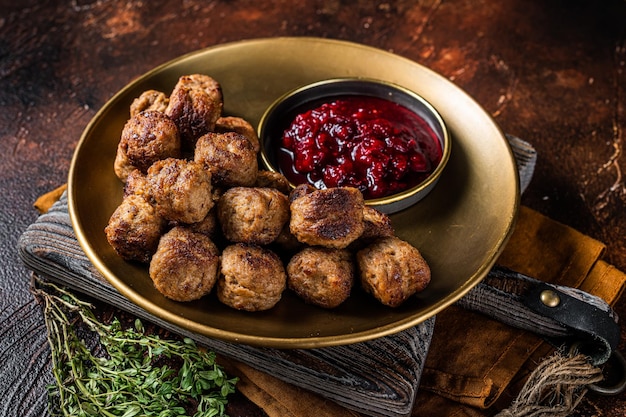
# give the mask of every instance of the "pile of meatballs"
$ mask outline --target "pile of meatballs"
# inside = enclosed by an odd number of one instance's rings
[[[113,213],[105,229],[106,238],[119,256],[128,261],[146,264],[155,288],[167,298],[182,302],[197,300],[214,291],[219,301],[238,310],[261,311],[270,309],[278,303],[286,289],[291,290],[306,302],[327,309],[343,304],[357,283],[382,304],[396,308],[430,283],[430,268],[416,248],[395,236],[389,217],[366,205],[360,190],[348,187],[317,189],[305,184],[292,188],[280,173],[258,169],[259,139],[254,128],[243,118],[222,115],[224,97],[219,82],[205,74],[181,76],[169,95],[155,90],[144,91],[130,106],[130,118],[122,130],[114,165],[115,174],[124,184],[123,200]]]

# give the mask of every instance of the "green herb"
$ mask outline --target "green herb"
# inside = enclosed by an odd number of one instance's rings
[[[119,416],[123,417],[144,416],[157,416],[161,417],[184,416],[202,417],[225,416],[226,397],[235,391],[236,378],[229,378],[215,360],[215,353],[198,348],[191,339],[167,340],[154,335],[145,334],[143,325],[140,320],[135,320],[135,328],[123,329],[118,319],[113,319],[110,325],[102,324],[93,313],[93,306],[70,293],[50,283],[38,282],[33,291],[43,302],[45,319],[51,348],[55,384],[48,386],[50,411],[52,416]],[[90,333],[96,341],[95,346],[88,347],[85,342]]]

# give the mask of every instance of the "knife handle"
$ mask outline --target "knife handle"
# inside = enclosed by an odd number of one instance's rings
[[[590,357],[593,364],[597,366],[605,363],[617,348],[620,340],[620,329],[617,315],[605,301],[598,297],[578,289],[546,283],[500,266],[495,266],[484,279],[455,304],[467,309],[482,313],[508,325],[535,333],[555,346],[576,347],[578,351]]]

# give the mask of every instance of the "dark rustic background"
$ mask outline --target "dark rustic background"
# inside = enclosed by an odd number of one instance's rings
[[[273,36],[311,36],[341,39],[378,47],[412,59],[444,75],[473,96],[492,115],[504,131],[530,141],[540,154],[535,176],[521,203],[606,243],[605,260],[626,271],[626,157],[623,152],[626,123],[626,3],[622,0],[504,0],[336,1],[329,0],[277,1],[188,1],[154,0],[150,1],[82,0],[64,1],[0,0],[0,188],[0,331],[1,393],[0,413],[7,416],[45,415],[44,383],[50,380],[44,329],[40,314],[27,288],[29,274],[14,250],[21,232],[38,217],[31,205],[37,196],[65,182],[74,147],[89,120],[112,95],[130,81],[155,66],[194,50],[230,41]],[[614,399],[589,395],[578,411],[583,416],[622,416],[626,414],[626,393]],[[39,347],[28,358],[5,342]],[[237,400],[231,407],[231,416],[244,415],[245,402]],[[617,305],[617,312],[626,318],[626,300]],[[623,329],[621,349],[626,350],[626,335]],[[27,401],[20,399],[26,389]]]

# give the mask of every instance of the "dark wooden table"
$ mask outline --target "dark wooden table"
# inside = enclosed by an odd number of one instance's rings
[[[2,415],[46,415],[42,381],[49,380],[46,374],[45,328],[27,286],[29,274],[14,250],[21,233],[38,215],[31,205],[37,196],[65,182],[74,148],[88,121],[112,95],[135,77],[166,61],[201,48],[242,39],[281,36],[314,36],[348,40],[388,50],[420,63],[444,75],[473,96],[492,115],[504,131],[530,141],[539,153],[536,174],[521,203],[606,243],[605,260],[626,271],[626,157],[624,150],[626,123],[626,3],[622,0],[559,0],[532,2],[517,0],[345,1],[331,0],[273,1],[136,1],[94,0],[50,1],[25,0],[18,2],[2,0],[0,4],[0,206],[0,338],[13,337],[25,343],[41,343],[42,353],[33,358],[16,360],[18,352],[0,352],[3,368],[0,389],[3,393]],[[579,415],[618,416],[626,415],[626,393],[616,397],[586,396]],[[16,398],[17,386],[27,384],[31,390],[28,400],[17,406],[9,400]],[[235,398],[229,412],[234,416],[252,412],[241,398]],[[617,313],[626,318],[626,299],[617,304]],[[626,332],[622,330],[621,350],[626,352]]]

